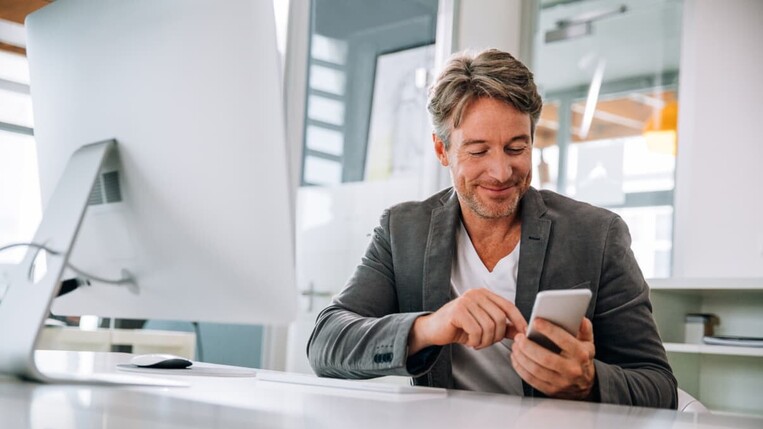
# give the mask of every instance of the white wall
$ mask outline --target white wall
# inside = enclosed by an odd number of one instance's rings
[[[673,277],[763,277],[763,140],[760,136],[763,123],[760,113],[760,104],[763,100],[763,21],[763,0],[685,0],[679,95],[679,139],[676,180]]]
[[[467,49],[478,51],[487,48],[497,48],[518,56],[520,51],[522,8],[521,1],[517,0],[461,0],[458,4],[455,33],[455,51]]]

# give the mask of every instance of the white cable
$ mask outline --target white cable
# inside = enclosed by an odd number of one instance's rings
[[[0,252],[13,248],[18,247],[30,247],[42,250],[45,250],[54,255],[60,255],[60,252],[51,249],[46,246],[35,243],[15,243],[1,247],[0,248]]]
[[[107,279],[86,273],[69,262],[67,262],[66,266],[77,274],[88,279],[103,283],[120,285],[125,284],[135,284],[134,279],[126,270],[122,270],[123,278],[115,280],[111,279]],[[63,253],[52,249],[43,244],[33,243],[16,243],[0,247],[0,252],[17,247],[30,247],[41,250],[45,250],[52,255],[57,256],[61,255]]]
[[[88,279],[103,283],[120,285],[125,284],[134,284],[134,279],[126,270],[122,270],[123,278],[115,280],[102,278],[85,272],[76,267],[70,263],[67,263],[67,267],[74,272],[79,275]]]

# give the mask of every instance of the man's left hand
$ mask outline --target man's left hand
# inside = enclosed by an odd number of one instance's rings
[[[562,328],[548,321],[541,319],[537,319],[533,322],[538,332],[543,334],[561,348],[561,352],[556,354],[529,339],[523,334],[519,334],[515,337],[511,355],[512,365],[522,379],[535,388],[550,397],[564,399],[593,399],[593,389],[595,378],[593,330],[591,321],[585,318],[581,324],[577,337],[572,336]]]

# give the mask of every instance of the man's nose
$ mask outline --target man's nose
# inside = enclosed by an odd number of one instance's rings
[[[511,178],[513,169],[509,160],[503,153],[492,155],[488,160],[488,173],[492,178],[501,183],[505,183]]]

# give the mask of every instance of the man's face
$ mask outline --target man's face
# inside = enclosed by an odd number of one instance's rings
[[[496,219],[513,215],[516,211],[519,201],[530,186],[532,168],[531,155],[532,151],[531,128],[531,121],[528,115],[501,101],[488,98],[479,98],[471,103],[465,110],[460,127],[452,130],[449,148],[446,152],[443,142],[434,135],[435,150],[442,165],[449,167],[453,183],[463,210],[468,210],[481,218]]]

